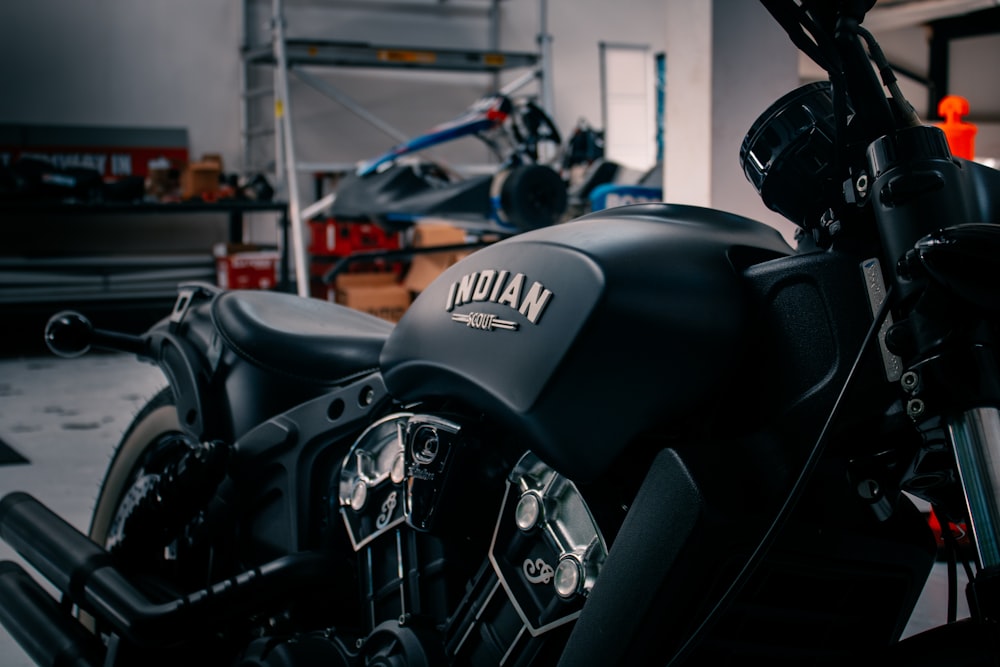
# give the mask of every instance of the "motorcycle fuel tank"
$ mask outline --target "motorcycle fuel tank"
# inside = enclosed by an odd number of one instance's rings
[[[386,342],[380,361],[387,389],[401,401],[417,401],[450,396],[501,422],[558,471],[576,480],[592,480],[620,453],[628,440],[655,420],[681,415],[698,403],[735,362],[749,314],[740,279],[742,267],[793,252],[774,228],[731,214],[690,206],[646,204],[597,212],[574,221],[521,234],[479,250],[445,271],[415,300]]]

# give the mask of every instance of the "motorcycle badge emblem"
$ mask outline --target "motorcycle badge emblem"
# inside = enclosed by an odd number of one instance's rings
[[[490,331],[496,329],[517,330],[519,325],[515,322],[501,319],[492,314],[474,312],[466,314],[452,314],[452,320],[455,321],[465,323],[468,327]]]
[[[451,312],[458,306],[474,303],[493,303],[507,306],[521,315],[531,324],[537,324],[553,297],[553,292],[538,281],[530,282],[526,275],[505,270],[484,269],[466,274],[449,286],[445,312]],[[516,322],[485,312],[453,313],[452,319],[471,328],[488,331],[499,329],[516,331],[519,327]]]
[[[428,465],[434,462],[438,455],[440,443],[439,439],[435,436],[423,438],[419,450],[414,449],[413,454],[413,458],[420,464]]]
[[[376,522],[376,527],[379,529],[385,528],[389,522],[397,505],[397,491],[392,491],[384,502],[381,507],[381,512],[378,516]]]
[[[541,558],[533,559],[529,558],[524,561],[522,566],[522,570],[526,579],[531,583],[536,584],[548,584],[552,579],[554,575],[554,569]]]

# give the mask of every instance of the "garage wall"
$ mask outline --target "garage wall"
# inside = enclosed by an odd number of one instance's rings
[[[713,207],[747,216],[774,226],[790,241],[794,238],[795,226],[783,217],[767,208],[746,178],[739,161],[739,149],[747,132],[765,110],[776,100],[799,85],[796,49],[782,29],[759,3],[742,0],[715,0],[712,24],[715,42],[712,91],[713,138],[711,164],[711,203]]]
[[[1000,92],[996,72],[996,64],[1000,59],[1000,35],[993,34],[957,39],[951,42],[949,64],[949,82],[950,92],[966,97],[970,105],[970,119],[976,122],[978,129],[975,144],[976,158],[991,158],[1000,163]]]
[[[241,1],[235,0],[173,0],[166,2],[123,0],[0,2],[0,123],[187,127],[192,154],[219,153],[233,169],[239,165]],[[552,39],[556,122],[567,132],[580,116],[597,125],[600,119],[598,42],[602,40],[641,43],[663,50],[662,0],[632,0],[624,10],[598,0],[550,0],[547,18]],[[493,86],[490,75],[416,74],[323,68],[315,70],[381,118],[407,134],[416,134],[455,115]],[[292,0],[288,1],[288,31],[295,36],[414,45],[486,47],[489,37],[483,13],[430,16],[411,13],[331,10],[330,4]],[[396,142],[293,78],[293,110],[296,120],[296,144],[302,161],[360,161]],[[501,49],[535,51],[541,19],[537,0],[509,0],[502,3]],[[269,29],[270,2],[256,2],[250,27],[263,38]],[[483,160],[486,152],[477,144],[457,159]]]
[[[950,47],[948,79],[951,94],[961,95],[970,101],[970,120],[974,121],[978,128],[975,144],[977,158],[1000,160],[1000,86],[996,85],[995,64],[1000,58],[1000,34],[991,34],[952,40]],[[881,32],[877,35],[890,62],[922,77],[928,76],[929,43],[930,35],[927,29],[920,26]],[[928,109],[928,92],[923,83],[900,75],[900,83],[904,94],[914,105],[921,118],[928,122],[935,122],[939,120],[935,109]]]
[[[235,160],[238,149],[238,52],[239,3],[226,0],[171,0],[167,2],[116,0],[0,2],[0,122],[15,123],[187,128],[193,152],[221,152],[227,159]]]
[[[165,2],[126,0],[36,0],[0,3],[0,122],[53,124],[174,127],[187,128],[192,154],[220,153],[231,170],[239,167],[241,1],[237,0],[172,0]],[[666,7],[687,0],[630,0],[626,3],[608,3],[601,0],[549,0],[547,20],[552,41],[555,118],[565,133],[582,117],[596,125],[600,119],[599,41],[644,45],[653,53],[666,50],[670,69]],[[324,70],[322,74],[374,113],[407,134],[415,134],[453,116],[493,85],[488,75],[421,75],[353,70]],[[331,4],[312,0],[288,0],[290,34],[357,40],[485,46],[488,37],[481,16],[421,17],[415,13],[390,14],[373,21],[378,12],[330,12]],[[293,98],[300,161],[353,162],[383,151],[395,141],[299,83]],[[965,40],[954,51],[955,86],[967,85],[975,113],[992,120],[1000,119],[995,87],[986,86],[977,64],[995,62],[1000,37]],[[540,21],[538,0],[506,0],[502,3],[501,48],[509,50],[536,50]],[[888,54],[921,71],[926,67],[926,42],[919,28],[882,35]],[[444,154],[449,161],[480,162],[488,157],[477,141]],[[977,145],[984,154],[1000,153],[995,124],[983,123]],[[268,30],[270,1],[255,0],[259,11],[251,26],[262,35]],[[734,113],[746,115],[747,110],[733,106]]]

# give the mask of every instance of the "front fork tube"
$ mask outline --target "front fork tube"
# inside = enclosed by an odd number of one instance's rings
[[[1000,410],[993,407],[979,407],[967,411],[947,420],[948,433],[953,445],[958,470],[967,501],[970,525],[981,566],[985,569],[1000,568]]]
[[[966,590],[973,618],[995,622],[1000,621],[1000,364],[994,352],[997,348],[993,326],[973,326],[968,324],[942,333],[941,340],[950,340],[949,349],[924,361],[902,376],[902,386],[911,397],[907,404],[907,411],[917,424],[925,442],[924,457],[914,465],[913,471],[927,473],[953,467],[965,504],[966,520],[979,568]],[[956,480],[952,474],[940,479],[945,483],[925,497],[933,503],[942,501],[957,512],[958,498],[947,490],[949,476],[953,484]],[[946,460],[939,457],[945,451],[942,445],[951,450]],[[920,481],[918,474],[911,477],[911,481]]]

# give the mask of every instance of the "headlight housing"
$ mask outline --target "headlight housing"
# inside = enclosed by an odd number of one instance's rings
[[[802,227],[811,227],[829,206],[827,195],[834,175],[836,125],[831,84],[826,80],[805,85],[785,95],[769,107],[753,124],[745,137],[740,150],[740,162],[746,176],[760,195],[766,206]]]

